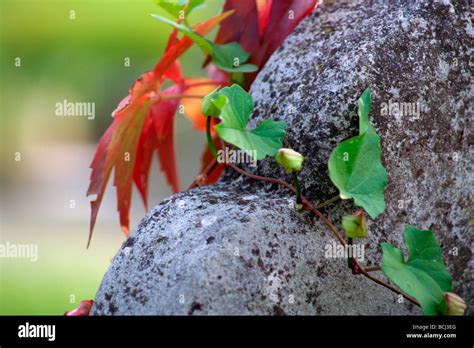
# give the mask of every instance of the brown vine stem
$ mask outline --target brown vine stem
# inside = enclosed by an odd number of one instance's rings
[[[264,181],[278,184],[286,187],[295,193],[296,189],[290,184],[280,179],[273,178],[260,176],[252,174],[242,169],[231,163],[226,163],[227,166],[231,168],[237,172],[241,174],[249,177],[255,180]]]
[[[380,268],[380,267],[368,267],[364,269],[367,272],[373,272],[382,270]]]
[[[414,304],[420,306],[419,302],[414,298],[384,281],[372,276],[368,272],[373,270],[368,271],[361,267],[357,260],[353,259],[354,268],[353,271],[354,274],[360,274],[380,285],[396,293],[401,295]],[[335,236],[343,246],[347,246],[347,243],[341,235],[336,227],[330,222],[328,218],[317,209],[303,196],[301,197],[304,210],[314,213],[326,226]],[[230,163],[226,165],[241,174],[253,179],[267,182],[276,183],[286,187],[292,191],[296,192],[295,188],[291,184],[279,179],[255,175],[248,172]]]
[[[392,291],[401,295],[414,304],[420,307],[421,307],[419,302],[414,298],[400,290],[385,282],[371,275],[363,269],[362,269],[358,263],[355,259],[353,259],[355,264],[359,265],[360,271],[364,276],[378,284],[383,286],[391,290]]]
[[[198,186],[202,186],[202,182],[206,182],[207,178],[218,165],[219,164],[215,158],[214,157],[210,163],[209,161],[209,163],[203,171],[203,172],[198,175],[188,188],[188,190],[194,188]]]

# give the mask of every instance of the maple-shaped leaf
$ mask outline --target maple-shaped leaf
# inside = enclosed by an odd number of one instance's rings
[[[115,177],[114,182],[117,192],[117,203],[122,230],[128,236],[130,201],[132,178],[132,172],[136,159],[136,152],[139,136],[145,119],[149,112],[150,107],[158,100],[158,94],[151,87],[151,81],[155,81],[153,73],[146,73],[132,86],[129,102],[125,107],[115,112],[114,121],[102,138],[99,143],[96,154],[91,165],[92,171],[87,195],[97,194],[96,200],[91,202],[91,216],[90,237],[97,217],[98,210],[104,194],[106,186],[112,170],[115,166]]]
[[[383,252],[383,262],[381,268],[385,275],[397,285],[402,290],[419,301],[424,314],[429,315],[444,314],[447,309],[445,304],[444,293],[451,292],[452,279],[443,262],[441,249],[431,230],[421,230],[409,225],[405,225],[405,243],[408,250],[409,256],[407,261],[404,260],[403,252],[399,249],[388,243],[382,243],[381,245]]]
[[[235,42],[239,43],[244,51],[249,53],[250,57],[247,62],[261,68],[265,65],[272,53],[282,44],[284,40],[302,20],[310,14],[317,4],[317,0],[248,0],[244,1],[240,0],[226,0],[223,11],[234,10],[235,12],[232,16],[223,21],[221,25],[215,40],[215,44],[226,44],[231,42]],[[256,73],[246,74],[246,83],[245,87],[249,87],[256,77]]]
[[[179,98],[159,101],[150,108],[149,116],[145,119],[137,149],[137,161],[133,171],[133,179],[141,195],[147,211],[148,207],[147,191],[149,171],[153,153],[157,150],[160,169],[165,175],[168,183],[175,193],[179,191],[179,181],[177,173],[177,167],[174,146],[174,117],[180,102]],[[183,89],[183,85],[174,85],[162,92],[162,96],[176,95],[182,93]]]
[[[256,160],[260,160],[268,156],[275,156],[278,151],[282,146],[281,139],[285,134],[285,122],[270,120],[270,119],[262,121],[257,128],[250,130],[246,129],[248,121],[254,105],[252,97],[238,85],[234,85],[219,90],[217,89],[206,97],[203,102],[203,113],[220,119],[220,123],[214,126],[215,132],[225,141],[236,146],[245,151]]]
[[[70,311],[66,311],[63,316],[88,316],[93,305],[94,301],[92,300],[82,300],[80,304],[76,309]]]
[[[131,89],[128,97],[122,100],[117,109],[113,112],[114,120],[101,139],[91,165],[92,171],[87,195],[96,195],[95,200],[91,201],[91,216],[88,242],[89,246],[98,213],[112,169],[114,169],[114,183],[117,193],[117,208],[119,212],[121,227],[125,235],[129,235],[129,219],[133,178],[146,203],[146,193],[149,165],[146,161],[151,161],[151,154],[154,148],[158,149],[160,164],[174,190],[179,190],[174,155],[173,132],[173,118],[179,99],[174,101],[170,99],[162,100],[161,84],[168,79],[175,82],[173,93],[183,91],[184,85],[177,60],[192,44],[192,40],[186,37],[177,40],[174,32],[171,36],[164,55],[156,65],[153,71],[143,74],[135,83]],[[193,30],[200,35],[204,35],[232,13],[227,12],[195,26]]]

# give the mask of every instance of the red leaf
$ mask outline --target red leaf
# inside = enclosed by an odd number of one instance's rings
[[[63,316],[88,316],[94,302],[93,300],[83,300],[77,308],[71,311],[66,311]]]
[[[258,13],[258,18],[259,36],[260,40],[262,40],[264,35],[265,30],[268,24],[270,16],[270,12],[272,5],[272,0],[256,0],[257,9]]]
[[[115,168],[114,175],[114,186],[116,186],[117,196],[117,207],[120,217],[120,224],[124,233],[128,236],[129,232],[129,218],[131,201],[132,183],[132,175],[136,160],[136,154],[139,138],[145,119],[149,112],[150,108],[159,98],[157,92],[150,91],[136,98],[134,90],[131,95],[131,103],[116,115],[114,120],[117,124],[110,144],[108,150],[112,164]],[[141,93],[143,88],[147,87],[139,84],[138,88],[134,86],[133,90],[137,89]],[[148,73],[144,75],[143,81],[153,76],[152,75]],[[158,90],[159,84],[156,88]]]
[[[272,53],[281,45],[283,41],[293,30],[299,23],[303,19],[311,13],[317,4],[317,0],[287,0],[283,1],[259,0],[250,0],[246,1],[238,0],[226,0],[224,6],[224,10],[235,10],[234,15],[223,21],[221,25],[215,41],[216,43],[223,44],[235,41],[241,44],[242,48],[251,55],[248,62],[262,68],[268,60]],[[248,88],[255,78],[257,73],[245,74],[247,75]]]
[[[153,71],[143,74],[135,83],[131,89],[129,95],[121,101],[113,114],[114,122],[105,133],[100,141],[95,155],[91,165],[92,171],[87,195],[96,195],[96,199],[91,202],[91,214],[90,229],[88,241],[89,247],[99,208],[112,170],[114,167],[114,183],[117,193],[117,208],[119,212],[121,227],[125,235],[129,235],[129,218],[133,177],[145,202],[147,198],[146,193],[151,154],[156,146],[159,150],[160,165],[173,189],[179,190],[174,154],[173,133],[173,117],[179,100],[160,101],[160,91],[161,83],[166,79],[171,79],[181,88],[182,79],[177,59],[191,46],[192,42],[189,38],[184,37],[178,41],[174,38],[170,39],[166,52]],[[204,35],[233,12],[226,12],[194,27],[199,34]],[[153,127],[147,122],[148,117],[152,119]],[[151,140],[147,137],[156,138]]]
[[[161,170],[165,173],[167,180],[174,192],[179,192],[179,182],[177,174],[177,170],[174,147],[174,117],[180,103],[180,99],[169,99],[155,104],[151,109],[150,116],[153,121],[155,135],[158,140],[157,146]],[[172,86],[163,92],[163,96],[182,94],[184,88],[183,84],[178,86]]]
[[[179,184],[179,180],[177,174],[177,168],[175,155],[174,140],[174,118],[171,123],[168,135],[164,137],[158,147],[158,155],[160,166],[161,171],[164,172],[168,183],[172,188],[174,192],[180,192]]]
[[[179,183],[177,173],[174,146],[174,116],[179,105],[179,99],[170,99],[157,102],[151,108],[149,114],[145,120],[140,137],[137,149],[137,162],[134,168],[133,177],[135,183],[141,195],[145,205],[146,210],[148,210],[147,197],[148,179],[152,156],[155,150],[158,150],[160,166],[174,192],[179,192]],[[180,94],[183,90],[183,86],[172,86],[162,93],[163,96]]]
[[[157,139],[154,135],[154,130],[153,123],[150,117],[146,117],[140,137],[137,149],[137,156],[133,174],[133,178],[138,190],[142,197],[146,210],[148,210],[148,198],[147,193],[148,181],[148,177],[153,153],[156,148],[158,143]]]

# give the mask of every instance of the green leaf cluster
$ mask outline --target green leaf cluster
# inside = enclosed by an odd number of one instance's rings
[[[249,118],[254,106],[252,97],[243,89],[239,85],[235,84],[230,87],[215,90],[205,97],[202,104],[202,111],[204,115],[208,115],[220,119],[220,123],[214,126],[215,132],[225,141],[236,146],[245,151],[256,160],[260,160],[268,156],[275,156],[282,146],[281,139],[285,134],[285,122],[280,121],[266,120],[262,121],[257,128],[250,130],[246,129]]]
[[[170,25],[174,27],[194,41],[205,53],[210,55],[215,66],[224,71],[235,73],[245,73],[257,71],[257,66],[250,64],[243,64],[249,59],[249,54],[243,50],[239,44],[235,42],[228,43],[222,45],[216,44],[200,35],[187,26],[174,22],[160,15],[152,14],[154,18]]]

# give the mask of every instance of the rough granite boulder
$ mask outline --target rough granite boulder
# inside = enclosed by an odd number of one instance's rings
[[[469,67],[469,58],[474,36],[467,7],[460,1],[348,1],[326,2],[303,22],[272,57],[253,84],[251,92],[256,105],[251,122],[255,124],[265,118],[286,121],[288,125],[285,145],[304,154],[306,161],[301,175],[304,193],[313,202],[322,202],[338,193],[327,176],[327,162],[330,153],[338,142],[357,133],[357,98],[366,87],[371,86],[373,104],[370,118],[382,139],[383,162],[389,174],[389,183],[385,192],[387,210],[375,220],[369,222],[369,236],[364,241],[366,266],[381,263],[380,242],[390,242],[403,249],[403,230],[406,223],[433,230],[441,244],[446,264],[454,279],[453,290],[467,300],[472,314],[473,302],[472,275],[473,271],[471,215],[473,187],[472,162],[472,131],[473,89]],[[399,303],[395,294],[361,276],[353,276],[342,258],[327,258],[324,251],[335,239],[319,220],[308,213],[295,213],[294,198],[285,189],[252,181],[228,171],[218,184],[173,195],[150,211],[117,253],[100,286],[92,312],[96,315],[147,314],[253,314],[261,315],[396,314],[420,314],[420,309],[406,301]],[[289,179],[275,164],[273,159],[266,159],[250,170],[264,175]],[[338,226],[341,215],[353,212],[356,208],[349,202],[340,202],[323,211]]]

